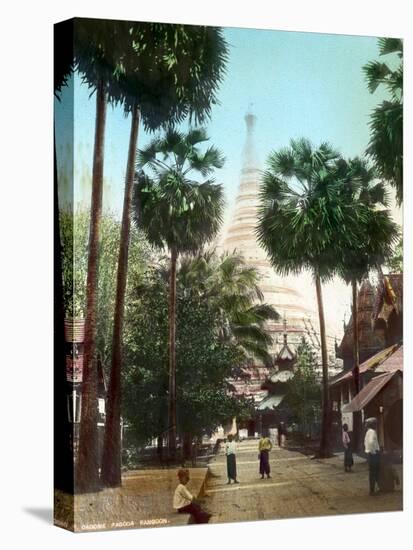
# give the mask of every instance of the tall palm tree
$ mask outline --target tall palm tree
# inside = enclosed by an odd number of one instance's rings
[[[385,186],[382,182],[377,182],[377,171],[365,159],[355,158],[347,161],[341,159],[338,164],[338,169],[343,181],[343,191],[347,204],[352,205],[362,211],[358,231],[358,237],[341,249],[343,257],[339,274],[347,284],[351,284],[352,292],[353,348],[353,374],[355,393],[360,392],[359,369],[358,306],[357,301],[358,285],[371,269],[376,269],[387,261],[391,255],[399,234],[397,224],[392,220],[389,210],[389,198]],[[355,447],[359,448],[361,433],[361,413],[355,413],[353,430]]]
[[[129,244],[132,194],[140,120],[146,129],[152,131],[166,124],[178,123],[189,114],[198,124],[210,115],[211,105],[217,102],[215,93],[223,76],[227,55],[227,46],[220,29],[209,27],[161,24],[157,23],[134,23],[122,22],[126,36],[130,37],[130,43],[126,43],[127,53],[123,59],[123,71],[119,79],[125,112],[131,114],[131,126],[125,185],[118,264],[111,367],[107,400],[107,410],[101,479],[106,486],[119,486],[121,482],[121,428],[120,423],[122,344],[122,338]],[[200,70],[194,71],[194,66],[198,66]]]
[[[220,339],[224,341],[234,340],[242,350],[245,357],[254,357],[267,364],[271,364],[271,357],[268,350],[272,343],[272,339],[267,330],[266,322],[279,319],[279,314],[273,307],[263,302],[263,295],[259,287],[259,274],[256,268],[247,265],[242,255],[226,253],[218,257],[214,251],[203,251],[194,257],[184,257],[181,261],[178,278],[180,284],[201,296],[214,306],[219,313],[219,324],[217,328]]]
[[[82,395],[82,412],[80,424],[79,449],[75,478],[76,482],[75,492],[85,492],[94,491],[100,488],[97,424],[97,375],[96,352],[97,304],[97,279],[98,275],[100,226],[102,214],[103,179],[104,161],[104,145],[107,102],[115,104],[122,99],[118,85],[119,76],[123,70],[122,60],[125,37],[122,25],[115,21],[86,19],[76,19],[74,35],[74,68],[82,77],[96,97],[96,110],[93,158],[91,204],[86,295],[86,311]]]
[[[393,70],[391,61],[389,64],[378,61],[372,61],[363,67],[370,92],[374,93],[379,86],[384,86],[390,95],[390,99],[384,101],[375,108],[371,116],[371,137],[367,152],[373,159],[381,176],[388,181],[395,188],[397,199],[400,205],[403,199],[403,43],[401,39],[391,38],[380,38],[379,43],[380,56],[393,54],[400,59],[397,65]]]
[[[145,149],[138,151],[138,165],[141,170],[138,174],[134,197],[134,219],[143,230],[149,242],[159,249],[168,249],[170,256],[169,305],[169,331],[168,346],[169,350],[168,441],[169,457],[174,459],[176,450],[176,370],[175,345],[176,323],[176,277],[178,256],[183,253],[195,253],[205,244],[215,237],[221,225],[224,205],[222,186],[214,183],[213,172],[223,166],[225,160],[219,150],[212,146],[201,152],[200,145],[208,140],[205,130],[201,128],[192,129],[185,134],[171,128],[162,137],[156,138]]]
[[[323,406],[321,438],[319,456],[329,456],[329,400],[328,367],[325,322],[322,294],[322,281],[331,278],[337,270],[337,265],[340,260],[340,247],[354,238],[357,225],[358,209],[352,209],[340,195],[340,183],[337,178],[336,165],[339,155],[329,144],[323,143],[316,150],[306,138],[290,141],[290,147],[272,153],[268,160],[268,167],[263,176],[260,196],[261,202],[257,232],[258,240],[267,252],[276,271],[282,275],[297,274],[306,269],[311,270],[315,282],[319,316],[322,363]]]

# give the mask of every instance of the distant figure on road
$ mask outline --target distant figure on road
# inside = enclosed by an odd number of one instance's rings
[[[377,422],[375,418],[370,418],[366,420],[367,430],[365,436],[364,444],[369,466],[369,484],[370,490],[369,494],[372,496],[376,495],[375,486],[379,484],[380,464],[380,448],[376,430],[377,426]]]
[[[283,447],[285,446],[286,434],[287,432],[285,424],[282,420],[278,425],[277,428],[278,447]]]
[[[187,513],[191,515],[195,523],[208,523],[211,516],[200,507],[195,501],[194,497],[188,490],[186,486],[190,479],[189,471],[186,469],[181,469],[176,473],[180,482],[175,491],[173,499],[173,506],[177,511],[179,513]]]
[[[259,445],[258,447],[259,453],[258,457],[260,462],[259,463],[259,471],[261,475],[261,479],[264,479],[264,474],[266,474],[267,478],[271,478],[270,474],[269,453],[272,448],[272,444],[271,440],[267,437],[262,436],[259,441]]]
[[[230,484],[232,479],[236,483],[240,483],[237,481],[236,460],[236,456],[237,448],[232,434],[228,434],[227,439],[225,446],[225,451],[227,463],[227,474],[228,480],[227,484]]]
[[[352,452],[352,445],[350,437],[348,433],[348,426],[345,422],[342,429],[342,439],[344,450],[344,468],[345,472],[351,472],[353,464],[354,464]]]

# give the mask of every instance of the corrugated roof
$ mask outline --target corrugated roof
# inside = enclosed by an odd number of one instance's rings
[[[348,413],[362,410],[379,392],[391,379],[395,375],[397,370],[380,375],[374,378],[354,397],[350,403],[343,407],[342,412],[344,413]]]
[[[401,346],[391,355],[375,369],[375,372],[393,372],[397,370],[403,371],[403,346]]]
[[[395,344],[377,353],[368,359],[360,365],[359,369],[360,375],[368,370],[375,368],[377,371],[379,366],[382,370],[378,372],[387,372],[385,363],[394,355],[399,351],[401,352],[396,358],[397,364],[402,365],[403,359],[403,347],[398,344]],[[343,373],[336,378],[331,384],[331,386],[335,385],[345,380],[348,380],[352,378],[352,369]]]

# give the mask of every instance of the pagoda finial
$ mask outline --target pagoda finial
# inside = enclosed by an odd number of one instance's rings
[[[252,134],[255,124],[255,122],[257,117],[249,111],[250,112],[247,112],[244,118],[247,126],[247,130],[248,134]]]
[[[243,166],[242,170],[247,172],[253,170],[257,169],[258,164],[257,157],[254,144],[254,133],[257,117],[253,114],[252,109],[252,103],[250,103],[247,111],[244,118],[246,125],[246,140],[245,145],[243,151]]]

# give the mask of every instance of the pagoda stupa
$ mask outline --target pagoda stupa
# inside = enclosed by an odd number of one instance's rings
[[[268,328],[273,336],[273,347],[271,351],[275,356],[283,345],[285,329],[288,333],[288,342],[294,349],[301,342],[303,335],[316,351],[320,350],[318,315],[315,300],[315,289],[309,273],[304,273],[299,275],[283,276],[276,274],[264,250],[259,244],[256,237],[257,216],[259,204],[260,171],[254,144],[254,131],[256,123],[256,116],[250,111],[245,115],[246,131],[246,140],[243,152],[240,181],[232,219],[223,235],[220,248],[225,252],[237,252],[242,254],[247,264],[256,267],[260,274],[260,286],[265,302],[271,305],[278,311],[280,318],[278,322],[274,321],[268,323]],[[330,347],[334,348],[332,341]]]

